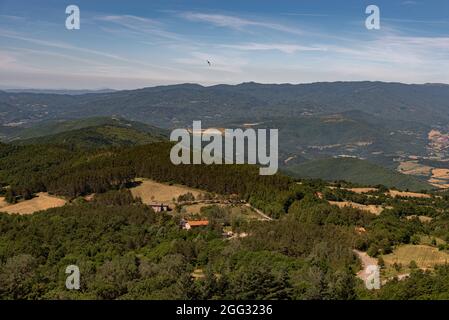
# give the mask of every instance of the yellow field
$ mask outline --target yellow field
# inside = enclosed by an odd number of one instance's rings
[[[222,204],[218,204],[220,203],[214,204],[202,203],[199,203],[190,205],[185,205],[182,207],[186,209],[186,213],[192,214],[196,214],[200,213],[201,209],[201,208],[213,205],[216,205],[220,207],[224,207],[226,205]]]
[[[406,219],[411,220],[417,217],[419,220],[420,221],[424,223],[428,223],[432,221],[433,219],[431,217],[425,216],[419,215],[421,216],[413,215],[409,215],[411,216],[406,216]]]
[[[434,178],[432,178],[428,180],[429,183],[434,186],[441,189],[448,189],[449,187],[449,181],[447,180],[438,179]]]
[[[449,169],[438,169],[438,168],[432,170],[432,175],[431,180],[430,178],[428,182],[437,187],[445,189],[445,188],[449,188]]]
[[[377,188],[347,188],[349,189],[345,189],[351,191],[355,193],[361,194],[365,193],[374,192],[378,190]]]
[[[432,177],[438,179],[449,179],[449,169],[433,169],[432,172]]]
[[[398,167],[398,171],[399,171],[404,174],[413,175],[429,176],[431,173],[433,168],[429,166],[427,166],[420,164],[416,161],[407,161],[405,162],[401,162],[399,166]]]
[[[13,214],[19,214],[23,215],[27,214],[31,214],[38,211],[46,210],[52,208],[64,206],[66,204],[66,200],[52,196],[51,196],[46,193],[38,193],[36,197],[32,199],[20,202],[16,204],[12,205],[8,205],[1,207],[0,211]]]
[[[425,198],[431,198],[431,195],[427,194],[412,192],[399,191],[395,190],[390,190],[389,193],[391,197],[399,197],[397,196],[406,197]]]
[[[366,211],[376,215],[378,215],[384,210],[382,206],[376,205],[364,205],[353,202],[347,201],[338,202],[336,201],[329,201],[330,205],[335,205],[341,208],[348,207],[356,208],[357,209]]]
[[[403,245],[395,249],[393,253],[383,256],[383,258],[387,267],[392,265],[395,263],[401,263],[405,268],[414,260],[417,264],[419,268],[430,269],[439,264],[444,264],[449,262],[449,254],[445,252],[437,250],[437,248],[425,245]]]
[[[2,208],[8,206],[8,204],[4,199],[4,197],[0,197],[0,208]]]
[[[365,187],[358,187],[354,188],[342,188],[340,189],[345,190],[360,194],[372,192],[374,192],[378,190],[377,188]],[[331,186],[330,186],[327,188],[333,189],[337,189],[337,187]]]
[[[173,198],[177,199],[181,195],[191,192],[195,197],[202,193],[201,190],[195,189],[180,185],[171,185],[160,183],[150,180],[142,179],[138,179],[142,182],[139,186],[130,189],[134,197],[140,197],[145,204],[159,203],[170,204],[174,204]]]

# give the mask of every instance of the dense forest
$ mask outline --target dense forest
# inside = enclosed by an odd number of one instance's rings
[[[259,176],[257,167],[245,165],[214,165],[174,166],[168,159],[172,143],[158,142],[144,145],[96,148],[74,144],[36,144],[26,145],[0,144],[0,177],[3,195],[8,202],[15,203],[30,199],[38,192],[46,192],[63,197],[70,202],[64,206],[28,215],[0,214],[0,298],[5,299],[345,299],[448,299],[447,265],[436,266],[434,270],[423,271],[415,267],[406,279],[389,281],[379,290],[369,292],[355,274],[362,268],[353,250],[358,249],[380,259],[402,245],[417,244],[423,236],[440,240],[434,244],[443,252],[448,250],[449,234],[449,195],[444,193],[430,194],[428,198],[405,198],[388,196],[384,185],[362,195],[351,191],[346,183],[330,185],[322,180],[297,180],[281,175]],[[128,191],[136,178],[148,178],[156,181],[181,184],[215,194],[236,197],[267,213],[273,220],[268,222],[259,220],[231,221],[225,208],[214,205],[204,208],[200,213],[210,221],[208,227],[191,230],[180,229],[181,217],[175,213],[156,213]],[[70,291],[65,288],[65,267],[71,264],[79,265],[81,274],[81,290]],[[327,201],[351,201],[365,205],[384,205],[384,210],[379,216],[351,207],[338,208]],[[249,236],[229,239],[223,237],[223,226],[230,226],[234,232]],[[96,193],[93,201],[86,201],[83,196]],[[418,216],[432,218],[431,222],[423,222]],[[369,232],[355,232],[361,228]]]
[[[377,228],[371,241],[380,236],[399,242],[408,242],[414,226],[419,229],[419,222],[402,223],[395,214],[379,219],[355,209],[339,209],[325,204],[309,195],[295,201],[286,215],[272,222],[255,222],[238,226],[241,231],[249,232],[251,236],[241,239],[223,240],[221,233],[213,224],[204,229],[189,231],[179,229],[179,220],[167,214],[154,212],[124,191],[109,191],[91,203],[80,202],[27,216],[0,214],[0,296],[5,299],[274,299],[411,299],[448,298],[447,266],[437,267],[435,273],[416,270],[407,280],[389,282],[380,291],[367,291],[361,281],[354,276],[360,265],[351,249],[362,239],[352,231],[355,225]],[[79,265],[81,274],[81,289],[76,291],[65,290],[65,267],[71,264]],[[218,220],[226,214],[218,207],[210,207],[206,213]],[[203,274],[199,279],[191,276],[198,268]]]
[[[99,193],[125,186],[131,183],[134,178],[143,177],[165,182],[174,182],[216,193],[225,194],[238,194],[241,198],[249,201],[257,207],[276,217],[286,212],[289,204],[298,196],[296,186],[290,178],[281,175],[269,176],[259,176],[257,167],[245,165],[223,165],[179,166],[173,165],[168,158],[172,144],[167,142],[162,142],[128,148],[96,149],[86,149],[60,145],[41,145],[19,146],[0,144],[0,181],[11,186],[7,191],[7,199],[13,202],[15,198],[27,197],[36,192],[47,191],[53,194],[74,198],[92,193]]]

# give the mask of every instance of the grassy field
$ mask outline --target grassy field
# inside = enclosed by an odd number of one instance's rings
[[[360,187],[358,188],[346,188],[346,190],[348,190],[358,194],[361,194],[365,193],[374,192],[378,190],[377,188],[364,188]]]
[[[423,193],[411,192],[400,191],[394,190],[390,190],[388,194],[392,197],[402,197],[427,198],[431,198],[431,195]]]
[[[4,197],[0,197],[0,208],[2,208],[8,206],[8,204],[5,200]]]
[[[449,255],[447,252],[441,251],[434,247],[426,245],[401,245],[390,254],[382,256],[385,263],[384,275],[387,277],[391,277],[400,274],[410,273],[409,265],[411,261],[415,261],[418,267],[422,269],[432,269],[435,265],[444,264],[449,262]],[[397,271],[394,267],[395,263],[403,266]]]
[[[13,205],[7,205],[2,207],[1,198],[0,201],[0,211],[12,214],[20,214],[22,215],[27,214],[31,214],[38,211],[45,210],[52,208],[64,206],[67,201],[57,197],[51,196],[46,193],[38,193],[37,196],[29,200],[23,201]]]
[[[170,204],[174,204],[179,196],[190,192],[196,197],[204,192],[200,190],[191,188],[181,185],[171,185],[163,183],[159,183],[151,180],[144,179],[140,179],[141,184],[138,186],[130,189],[134,197],[140,197],[145,204],[159,203]]]
[[[378,215],[385,209],[382,206],[378,205],[364,205],[357,203],[349,201],[339,201],[341,202],[333,201],[329,201],[330,204],[335,205],[341,208],[346,207],[350,207],[355,208],[361,210],[367,211],[373,214]]]
[[[397,170],[402,173],[405,174],[411,175],[430,176],[433,168],[429,166],[427,166],[420,164],[416,161],[404,161],[406,162],[401,162]]]

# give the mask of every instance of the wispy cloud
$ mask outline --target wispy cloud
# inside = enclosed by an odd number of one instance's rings
[[[382,18],[382,20],[390,22],[408,23],[419,24],[448,24],[449,22],[449,21],[445,20],[429,20],[411,19],[406,19],[388,18]]]
[[[412,0],[405,0],[407,1],[403,1],[402,0],[401,5],[407,6],[420,4],[420,2]]]
[[[59,49],[66,50],[72,53],[75,52],[82,53],[99,57],[104,58],[110,59],[132,65],[138,65],[152,68],[168,70],[173,68],[167,67],[154,65],[132,59],[119,55],[96,50],[92,49],[75,46],[64,42],[44,40],[29,37],[13,32],[6,31],[4,30],[0,30],[0,37],[5,37],[18,40],[41,46]]]
[[[303,34],[303,32],[296,28],[287,26],[280,24],[261,21],[251,19],[247,19],[235,16],[226,15],[218,14],[212,14],[193,12],[185,12],[180,14],[180,16],[191,21],[202,22],[211,24],[216,26],[221,27],[229,28],[237,30],[243,30],[248,27],[258,27],[277,31],[295,34]]]
[[[137,16],[131,15],[107,15],[105,16],[100,16],[95,18],[96,20],[115,24],[125,28],[135,33],[142,34],[150,34],[150,35],[162,38],[174,40],[179,40],[180,36],[172,32],[166,31],[163,27],[160,22],[155,20]]]
[[[437,65],[449,67],[449,37],[417,37],[398,35],[386,35],[376,39],[367,41],[356,42],[349,46],[344,47],[340,46],[330,46],[329,51],[344,55],[347,59],[354,59],[363,60],[367,63],[383,63],[387,65],[395,65],[404,67],[417,68],[421,66]]]
[[[22,21],[26,20],[26,18],[19,16],[12,15],[8,15],[0,14],[0,18],[3,19],[11,20],[16,21]]]
[[[293,44],[271,43],[248,43],[246,44],[222,45],[222,47],[240,50],[245,51],[279,51],[285,53],[290,54],[303,51],[327,51],[327,48],[323,47],[304,46],[300,45]]]
[[[331,15],[327,14],[309,13],[302,13],[291,12],[287,13],[284,13],[284,15],[293,16],[310,17],[328,17]]]

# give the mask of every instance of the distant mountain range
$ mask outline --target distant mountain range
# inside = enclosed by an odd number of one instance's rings
[[[6,92],[17,93],[28,93],[49,94],[56,94],[77,95],[85,94],[98,93],[109,93],[117,91],[113,89],[107,89],[89,90],[77,89],[79,90],[63,89],[4,89],[2,90]]]
[[[80,118],[89,116],[118,115],[128,119],[150,123],[169,128],[201,119],[211,125],[222,124],[228,121],[265,119],[282,116],[301,117],[310,115],[340,113],[355,110],[361,111],[384,119],[417,122],[429,125],[446,125],[449,120],[449,86],[436,84],[410,85],[395,83],[369,82],[335,82],[294,85],[286,84],[275,85],[271,84],[245,83],[238,85],[220,85],[205,87],[195,84],[188,84],[154,87],[132,90],[74,95],[50,94],[46,93],[0,92],[0,123],[5,124],[13,122],[31,122],[54,118]]]
[[[6,141],[33,138],[35,134],[27,135],[27,131],[42,130],[43,135],[59,134],[52,131],[52,122],[70,119],[80,119],[94,117],[114,117],[141,122],[159,128],[169,129],[192,126],[192,120],[202,120],[203,127],[248,128],[279,128],[280,164],[292,172],[297,165],[308,161],[336,157],[353,157],[366,160],[394,171],[405,161],[436,161],[437,168],[441,161],[449,158],[449,142],[444,139],[449,131],[449,86],[442,84],[409,85],[398,83],[368,82],[348,82],[318,83],[294,85],[288,84],[260,84],[251,82],[237,85],[219,85],[207,87],[196,84],[185,84],[153,87],[134,90],[81,94],[66,94],[0,91],[0,138]],[[438,140],[430,141],[429,134],[432,130],[440,133]]]

